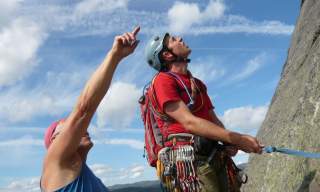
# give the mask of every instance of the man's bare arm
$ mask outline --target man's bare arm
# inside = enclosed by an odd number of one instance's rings
[[[212,122],[223,128],[225,128],[224,124],[223,124],[217,116],[215,112],[213,111],[215,110],[209,110],[209,115],[211,119]]]
[[[63,128],[56,139],[52,144],[49,149],[48,154],[53,158],[61,159],[65,159],[75,153],[79,145],[81,138],[86,132],[92,117],[101,101],[109,88],[114,72],[117,66],[121,59],[132,53],[135,49],[138,43],[135,38],[140,28],[138,27],[131,33],[127,33],[121,36],[116,36],[114,42],[112,49],[108,53],[106,57],[102,63],[98,68],[93,74],[86,84],[73,110],[64,123]]]
[[[182,124],[187,130],[194,134],[212,139],[221,141],[236,145],[242,150],[249,153],[253,152],[257,153],[261,153],[262,151],[261,147],[258,142],[255,138],[248,135],[244,135],[234,132],[230,131],[211,122],[201,118],[194,116],[189,110],[183,101],[179,100],[181,101],[170,102],[164,105],[165,113],[167,114],[178,122]]]

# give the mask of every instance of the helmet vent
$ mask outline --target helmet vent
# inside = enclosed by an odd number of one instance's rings
[[[153,63],[153,61],[152,60],[148,60],[149,65],[152,65]]]
[[[157,36],[154,38],[154,41],[158,41],[160,38],[161,37]]]

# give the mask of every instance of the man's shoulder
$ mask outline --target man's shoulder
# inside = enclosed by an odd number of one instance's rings
[[[192,78],[194,78],[197,85],[201,87],[199,88],[206,90],[207,88],[206,84],[201,80],[195,77]]]
[[[175,82],[175,78],[174,78],[169,74],[166,72],[160,72],[155,76],[154,81],[156,83],[167,83],[165,84]]]

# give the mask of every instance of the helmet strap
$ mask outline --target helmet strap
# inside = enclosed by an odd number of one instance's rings
[[[175,59],[171,61],[166,62],[169,63],[171,63],[169,64],[176,62],[184,62],[188,63],[192,60],[188,58],[184,58],[179,56],[174,53],[173,52],[173,51],[166,47],[165,46],[164,51],[168,51],[169,52],[175,57]]]

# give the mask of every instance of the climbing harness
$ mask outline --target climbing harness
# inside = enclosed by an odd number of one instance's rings
[[[272,146],[267,146],[265,147],[264,148],[264,152],[269,153],[277,152],[285,154],[298,156],[308,158],[319,158],[320,160],[320,153],[315,153],[302,151],[289,149],[285,148],[279,148]]]

